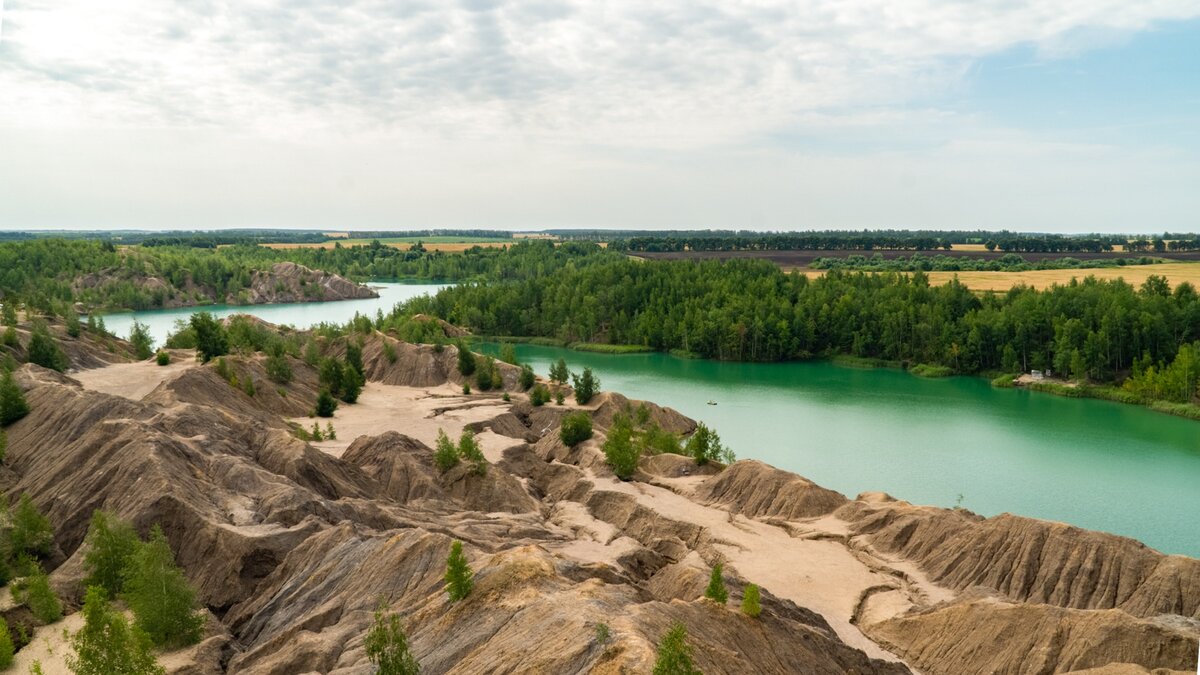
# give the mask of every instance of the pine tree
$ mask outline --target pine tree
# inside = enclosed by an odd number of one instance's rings
[[[473,573],[463,552],[462,543],[454,540],[447,561],[447,570],[445,576],[446,590],[452,602],[464,599],[470,594],[473,584]]]
[[[132,556],[139,548],[141,541],[131,524],[107,512],[96,510],[93,515],[86,539],[88,550],[84,558],[84,568],[87,574],[83,582],[86,588],[94,586],[103,589],[109,599],[116,598],[121,591],[123,583],[123,572]]]
[[[586,405],[594,396],[599,391],[600,383],[599,378],[595,377],[591,368],[584,368],[582,375],[576,376],[572,376],[576,402],[581,405]]]
[[[364,367],[362,357],[362,348],[358,344],[348,341],[346,347],[346,362],[355,372],[359,378],[364,378]]]
[[[727,601],[728,597],[728,593],[722,577],[723,565],[718,562],[713,568],[711,572],[709,584],[705,591],[705,597],[718,603],[724,605]]]
[[[549,379],[553,382],[561,384],[565,384],[570,378],[570,372],[564,358],[560,358],[551,368],[549,374]]]
[[[434,460],[440,471],[445,472],[457,465],[460,460],[458,449],[443,430],[439,429],[438,436],[435,447]]]
[[[204,623],[204,616],[196,612],[194,591],[175,562],[174,556],[160,527],[154,526],[148,541],[139,547],[130,560],[124,579],[124,598],[134,614],[136,625],[148,635],[156,646],[181,646],[198,643]]]
[[[479,444],[475,437],[475,433],[469,429],[465,429],[460,437],[457,449],[459,455],[463,460],[474,462],[476,474],[482,475],[486,473],[487,467],[487,461],[483,454]]]
[[[535,380],[535,375],[533,370],[528,364],[522,365],[519,380],[520,389],[524,391],[529,389],[534,386]]]
[[[398,614],[386,612],[386,608],[382,602],[374,614],[374,621],[364,641],[365,648],[369,661],[377,667],[376,674],[381,675],[417,675],[419,671],[419,664],[409,650],[408,641]]]
[[[742,612],[748,616],[755,618],[759,616],[761,612],[760,597],[760,590],[758,586],[754,584],[747,584],[743,591],[743,598],[741,608]]]
[[[328,418],[333,416],[339,402],[332,396],[329,390],[322,388],[318,396],[315,410],[315,414],[320,417]]]
[[[71,637],[70,641],[74,654],[66,657],[68,668],[76,675],[164,675],[165,669],[158,665],[153,654],[150,639],[139,629],[128,624],[122,614],[112,609],[105,596],[104,590],[96,587],[88,587],[82,611],[84,619],[84,626]]]
[[[10,372],[4,371],[0,375],[0,426],[6,426],[13,423],[27,415],[30,410],[22,391],[15,382]]]
[[[352,404],[356,403],[362,389],[364,382],[360,373],[347,363],[343,369],[342,380],[342,392],[340,396],[341,400],[347,403]]]
[[[48,328],[44,322],[38,321],[32,328],[30,340],[27,349],[28,361],[37,365],[62,372],[66,369],[68,362],[59,345],[50,333]]]
[[[675,623],[661,638],[653,671],[653,675],[700,675],[700,671],[694,667],[691,657],[691,648],[688,644],[686,628],[680,623]]]
[[[476,362],[475,355],[469,350],[464,342],[460,340],[457,344],[457,349],[458,353],[457,360],[457,366],[461,375],[465,377],[472,375],[475,371],[476,367]]]

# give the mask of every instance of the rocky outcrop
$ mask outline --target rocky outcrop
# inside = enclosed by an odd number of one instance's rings
[[[691,434],[696,428],[696,422],[673,409],[645,401],[632,400],[616,392],[601,392],[594,403],[596,407],[592,415],[594,425],[605,429],[610,426],[615,415],[622,412],[634,414],[640,406],[645,406],[650,420],[666,431],[685,436]]]
[[[1153,620],[1139,619],[1119,610],[1084,611],[1041,604],[1014,604],[981,597],[878,623],[867,629],[872,637],[886,644],[927,675],[957,675],[963,673],[993,673],[997,675],[1037,675],[1069,672],[1124,663],[1125,667],[1188,669],[1195,665],[1198,648],[1197,640]]]
[[[735,463],[704,483],[697,492],[697,497],[707,502],[724,506],[734,513],[740,513],[750,517],[768,516],[792,520],[815,517],[831,513],[847,502],[846,497],[834,491],[823,488],[799,476],[754,460],[744,460]]]

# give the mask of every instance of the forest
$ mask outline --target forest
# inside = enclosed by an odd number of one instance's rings
[[[615,250],[639,252],[702,251],[833,250],[857,250],[868,251],[877,249],[926,251],[949,250],[954,244],[981,243],[990,251],[997,249],[1008,252],[1095,252],[1112,251],[1115,245],[1126,244],[1128,237],[1121,235],[1096,235],[1076,236],[976,231],[904,231],[880,230],[859,232],[832,231],[793,233],[713,232],[676,232],[649,234],[616,239],[608,245]]]

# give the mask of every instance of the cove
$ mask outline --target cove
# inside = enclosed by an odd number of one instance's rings
[[[135,319],[148,326],[156,345],[161,346],[172,331],[177,320],[187,320],[193,313],[207,311],[220,318],[235,314],[249,314],[278,325],[290,325],[301,330],[325,322],[343,324],[351,320],[356,313],[374,317],[377,311],[389,312],[396,304],[421,295],[433,294],[449,285],[433,283],[402,283],[373,281],[367,284],[379,294],[378,298],[322,302],[251,305],[228,305],[220,304],[170,309],[112,313],[103,315],[107,330],[120,337],[127,338]]]
[[[986,516],[1009,512],[1133,537],[1163,552],[1200,556],[1200,424],[1137,407],[1097,400],[1066,398],[1018,389],[995,389],[983,378],[961,377],[925,379],[894,369],[857,369],[824,362],[744,363],[681,359],[660,353],[609,355],[517,343],[516,355],[543,376],[560,356],[576,372],[588,366],[600,377],[603,389],[670,406],[715,428],[741,459],[756,458],[852,496],[864,491],[885,491],[906,501],[950,507],[959,505]],[[499,344],[485,343],[476,347],[483,352],[498,355]]]

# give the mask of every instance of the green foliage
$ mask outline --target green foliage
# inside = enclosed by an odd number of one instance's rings
[[[190,326],[195,335],[196,349],[201,360],[206,363],[213,358],[227,354],[229,349],[228,335],[223,325],[207,312],[200,312],[192,315],[190,322]]]
[[[22,580],[21,588],[19,592],[20,600],[26,604],[34,616],[43,624],[51,624],[61,619],[63,615],[61,602],[50,587],[48,577],[40,565],[34,562],[34,572]]]
[[[356,343],[352,341],[348,341],[346,345],[346,355],[345,359],[347,364],[353,369],[360,380],[364,378],[364,367],[362,357],[362,348]]]
[[[0,426],[7,426],[28,415],[29,407],[24,396],[23,392],[15,382],[10,372],[3,370],[0,374]]]
[[[565,397],[563,391],[560,389],[556,389],[554,392],[554,399],[556,404],[560,406],[564,404]]]
[[[549,390],[543,385],[539,383],[533,387],[529,395],[530,403],[535,407],[540,407],[549,401],[551,396]]]
[[[592,437],[592,428],[591,417],[585,412],[579,411],[565,415],[560,426],[560,438],[565,445],[571,447]]]
[[[465,395],[471,395],[471,388],[469,383],[464,382],[462,386],[462,393]]]
[[[685,453],[695,459],[698,465],[703,465],[711,461],[721,461],[725,463],[732,463],[735,459],[733,451],[723,445],[717,432],[701,422],[685,445]]]
[[[666,632],[660,640],[655,664],[652,673],[656,675],[700,675],[700,671],[695,668],[691,656],[691,648],[687,641],[687,630],[681,623],[676,623]]]
[[[23,492],[12,514],[12,527],[9,538],[10,556],[15,559],[25,555],[35,558],[43,558],[51,553],[54,541],[52,528],[49,519],[40,513],[27,493]]]
[[[1200,341],[1182,345],[1171,362],[1155,364],[1151,362],[1149,356],[1135,360],[1132,373],[1122,386],[1126,391],[1146,399],[1160,400],[1178,403],[1190,403],[1197,394],[1197,387],[1200,382]]]
[[[196,611],[194,591],[175,562],[175,558],[161,529],[155,525],[147,542],[138,547],[131,557],[124,576],[123,596],[135,616],[135,624],[147,634],[154,645],[177,647],[199,642],[204,623],[204,615]]]
[[[475,374],[476,386],[481,391],[487,391],[502,384],[494,358],[489,355],[476,360]]]
[[[6,457],[7,447],[7,435],[5,431],[0,427],[0,463],[3,463]]]
[[[158,366],[168,366],[171,360],[170,354],[166,351],[161,350],[156,353],[155,360]]]
[[[361,375],[351,364],[347,363],[343,369],[342,380],[342,390],[340,396],[341,400],[349,404],[355,404],[361,392],[364,382]]]
[[[473,573],[467,561],[460,541],[453,541],[447,561],[447,570],[445,576],[445,587],[450,600],[454,602],[464,599],[469,595],[473,586]]]
[[[7,298],[2,305],[2,311],[0,311],[0,316],[2,316],[2,321],[3,325],[11,327],[16,326],[18,322],[17,307],[17,303],[11,298]]]
[[[308,365],[315,368],[320,360],[321,352],[320,347],[316,340],[310,337],[305,344],[302,360]]]
[[[135,357],[139,360],[144,360],[150,358],[153,354],[153,341],[147,325],[143,324],[135,319],[132,325],[128,340],[134,351]]]
[[[390,364],[394,364],[398,358],[395,348],[391,342],[386,339],[382,341],[382,350],[386,359]]]
[[[515,347],[512,343],[504,343],[501,347],[499,360],[503,362],[514,365],[517,365],[517,359]]]
[[[458,464],[460,460],[460,456],[457,448],[447,435],[444,430],[439,429],[437,440],[435,446],[434,460],[440,471],[444,473]]]
[[[947,366],[924,364],[918,364],[909,369],[910,373],[919,377],[936,378],[947,377],[954,374],[954,370]]]
[[[418,675],[419,665],[409,649],[407,637],[404,631],[399,615],[387,612],[382,602],[374,614],[373,622],[364,641],[364,646],[369,661],[377,667],[376,674],[381,675]]]
[[[70,337],[77,338],[81,335],[82,326],[78,315],[73,309],[69,309],[65,314],[64,318],[66,331]]]
[[[111,607],[102,588],[88,587],[82,611],[84,618],[84,626],[71,637],[70,643],[74,653],[66,658],[69,669],[76,675],[164,675],[165,669],[158,665],[152,652],[151,641],[145,633],[136,627],[129,626],[122,614]]]
[[[0,671],[8,668],[13,664],[14,650],[14,646],[9,629],[7,621],[2,617],[0,617]]]
[[[564,359],[560,358],[556,363],[552,365],[549,374],[549,378],[552,382],[565,385],[570,378],[571,374]]]
[[[168,336],[164,345],[167,348],[176,349],[197,349],[197,334],[189,322],[179,319],[174,322],[174,329]]]
[[[28,358],[29,362],[43,367],[61,372],[65,370],[68,365],[67,359],[57,342],[50,333],[46,324],[40,320],[34,322],[29,343],[27,347]]]
[[[464,342],[460,340],[456,345],[457,349],[457,365],[459,373],[465,377],[472,375],[475,371],[476,367],[476,360],[475,356],[469,349]]]
[[[316,404],[315,413],[317,416],[327,418],[332,417],[338,405],[338,401],[331,395],[328,389],[322,388],[319,393]]]
[[[718,563],[711,569],[710,581],[704,593],[705,597],[722,605],[726,603],[728,598],[728,593],[722,577],[723,569],[722,563]]]
[[[268,349],[268,356],[265,362],[265,371],[268,377],[274,382],[281,384],[286,384],[290,383],[293,377],[293,371],[282,344],[278,342],[274,342]]]
[[[325,433],[325,438],[328,440],[337,440],[336,432],[331,422],[328,422],[326,426]]]
[[[243,390],[248,396],[253,397],[256,395],[256,388],[254,384],[252,375],[246,372],[243,384]]]
[[[646,454],[660,454],[665,453],[684,454],[679,436],[663,429],[656,423],[650,422],[637,435],[637,439]]]
[[[93,514],[86,540],[88,548],[84,558],[84,567],[86,574],[83,585],[102,589],[110,600],[116,598],[123,588],[123,573],[129,562],[140,546],[140,539],[130,523],[126,522],[107,512],[96,510]]]
[[[469,429],[465,429],[460,436],[457,448],[459,456],[464,460],[473,462],[477,474],[482,475],[486,473],[488,465],[473,431]]]
[[[615,415],[602,447],[607,463],[618,477],[625,481],[631,478],[636,471],[640,456],[640,452],[633,442],[632,437],[633,433],[632,422],[628,414],[622,412]]]
[[[609,641],[611,634],[609,626],[605,623],[601,622],[602,623],[597,623],[594,630],[596,643],[601,645],[605,644]]]
[[[8,347],[17,347],[19,344],[19,337],[15,328],[11,326],[5,328],[2,338],[0,338],[0,343]]]
[[[599,378],[595,376],[590,368],[584,368],[582,375],[573,375],[572,378],[576,402],[581,405],[587,405],[591,400],[599,390],[600,384]]]
[[[518,382],[521,390],[526,391],[533,387],[535,382],[535,374],[532,368],[526,364],[522,364]]]
[[[760,590],[758,586],[752,583],[746,585],[743,591],[743,597],[741,606],[741,610],[744,614],[753,618],[757,618],[761,613],[760,596]]]
[[[325,437],[318,422],[314,421],[311,429],[307,434],[309,440],[317,442],[325,440]]]

